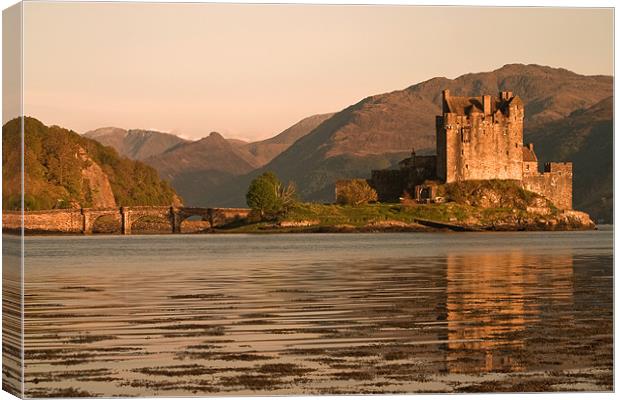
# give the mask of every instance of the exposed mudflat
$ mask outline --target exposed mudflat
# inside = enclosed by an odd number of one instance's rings
[[[613,390],[613,289],[612,234],[611,230],[582,232],[520,233],[276,235],[32,237],[26,239],[26,395],[31,397],[152,396],[244,394],[330,394],[353,393],[605,391]]]

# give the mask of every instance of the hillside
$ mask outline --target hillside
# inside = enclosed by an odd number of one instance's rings
[[[572,161],[574,172],[574,207],[589,213],[594,219],[611,223],[613,218],[613,97],[608,97],[588,108],[575,111],[565,118],[541,125],[537,131],[527,134],[524,140],[536,143],[536,150],[541,167],[547,161]]]
[[[566,118],[574,111],[590,106],[613,94],[612,78],[608,76],[584,76],[562,69],[533,65],[510,64],[491,72],[467,74],[454,79],[434,78],[401,90],[369,97],[335,114],[300,139],[266,165],[247,175],[222,184],[215,190],[191,201],[203,204],[240,206],[244,204],[244,194],[251,179],[263,171],[272,170],[285,181],[292,180],[297,184],[302,199],[318,201],[333,201],[333,182],[339,178],[368,177],[371,169],[386,168],[405,156],[414,148],[420,153],[435,153],[435,116],[440,113],[441,91],[447,88],[455,95],[478,95],[482,93],[495,94],[502,90],[510,90],[521,97],[526,108],[525,133],[536,143],[536,138],[546,124]],[[580,181],[581,170],[575,169],[576,181]]]
[[[303,119],[285,130],[279,134],[271,138],[262,141],[254,142],[247,144],[246,148],[256,159],[261,166],[266,164],[285,150],[297,140],[309,133],[325,120],[333,116],[333,112],[328,114],[320,114],[311,116]]]
[[[113,147],[119,154],[135,160],[142,160],[155,155],[160,154],[173,147],[179,144],[186,143],[187,141],[177,136],[167,133],[139,129],[125,130],[120,128],[109,127],[105,128],[101,128],[87,132],[83,135],[88,138],[96,140],[104,145]]]
[[[72,131],[56,126],[47,127],[35,118],[25,117],[24,162],[25,171],[24,180],[25,191],[24,196],[25,208],[29,210],[80,207],[106,207],[140,205],[169,205],[179,201],[173,189],[165,182],[160,180],[156,171],[140,162],[121,157],[114,149],[105,146],[94,140],[86,138]],[[20,170],[20,143],[21,119],[14,119],[3,125],[3,209],[15,209],[20,207],[20,179],[14,172]]]
[[[163,179],[169,180],[183,198],[191,205],[201,205],[198,199],[211,192],[216,185],[229,181],[234,177],[245,174],[257,168],[258,164],[253,156],[224,138],[218,132],[212,132],[209,136],[194,142],[183,143],[161,154],[146,159],[145,162],[157,169]]]

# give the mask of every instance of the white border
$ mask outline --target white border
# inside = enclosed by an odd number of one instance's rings
[[[440,2],[424,0],[354,0],[337,0],[333,1],[323,0],[302,1],[298,0],[277,1],[244,0],[226,1],[216,0],[209,3],[281,3],[304,4],[363,4],[396,5],[451,6],[526,7],[575,7],[592,8],[597,7],[614,8],[614,26],[615,28],[615,8],[616,2],[612,0],[592,0],[588,1],[572,0],[540,0],[536,1],[514,0],[453,0]],[[531,399],[535,398],[556,399],[602,399],[617,398],[616,393],[581,393],[577,392],[554,394],[550,393],[538,394],[451,394],[447,396],[456,396],[459,399],[486,399],[498,397],[509,399]],[[446,396],[442,394],[432,395],[378,395],[373,397],[377,399],[393,400],[400,399],[423,400],[441,398]],[[618,166],[615,161],[615,155],[620,153],[620,141],[616,140],[615,132],[618,132],[618,118],[614,118],[614,192],[620,181]],[[616,273],[616,266],[618,262],[614,256],[614,320],[618,304]],[[186,3],[196,3],[196,1],[168,0],[134,0],[131,2]],[[618,383],[618,352],[614,351],[614,388]],[[615,51],[618,37],[618,32],[614,29],[614,78],[617,74],[617,55]],[[237,397],[223,396],[221,397],[204,397],[213,399],[217,398],[246,400],[251,399],[261,399],[265,397]],[[4,9],[18,2],[14,0],[0,0],[0,8]],[[0,400],[16,398],[6,392],[0,390]],[[320,396],[320,399],[331,400],[340,399],[344,396]],[[614,224],[616,221],[616,210],[620,202],[616,196],[614,202]],[[365,399],[369,396],[347,396],[346,399],[355,400]],[[618,103],[614,101],[614,117],[618,116]],[[614,322],[614,350],[616,344],[617,327]],[[614,231],[614,250],[619,243]],[[303,399],[310,396],[289,396],[293,398]],[[614,79],[614,96],[616,91],[616,80]],[[146,399],[173,399],[164,397]],[[117,0],[109,0],[105,2],[122,2]],[[0,33],[2,23],[0,18]],[[0,81],[0,93],[2,87]]]

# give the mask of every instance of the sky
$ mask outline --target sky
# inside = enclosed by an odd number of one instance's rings
[[[195,140],[217,131],[230,138],[257,140],[273,136],[306,116],[340,110],[368,96],[398,90],[439,75],[454,78],[464,73],[490,71],[509,63],[532,63],[565,68],[584,75],[613,74],[613,11],[609,9],[372,6],[139,3],[51,3],[27,2],[24,7],[24,112],[48,124],[56,124],[81,133],[101,127],[141,128],[170,132]]]

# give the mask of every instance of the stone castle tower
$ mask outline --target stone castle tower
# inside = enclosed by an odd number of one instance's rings
[[[411,157],[400,162],[398,170],[373,170],[369,184],[377,191],[380,201],[396,201],[407,194],[418,201],[433,201],[435,187],[439,184],[471,180],[517,180],[523,188],[546,197],[559,209],[572,209],[572,162],[548,162],[541,173],[533,144],[523,145],[524,106],[521,99],[509,91],[501,91],[498,97],[487,95],[472,97],[451,96],[449,90],[443,90],[442,95],[442,115],[436,117],[436,155],[417,156],[413,150]]]
[[[467,180],[506,179],[521,180],[523,168],[523,128],[524,108],[521,99],[510,92],[501,92],[499,98],[488,95],[477,97],[461,97],[451,96],[449,90],[443,90],[442,95],[442,115],[436,117],[437,160],[436,171],[437,178],[446,183]]]

